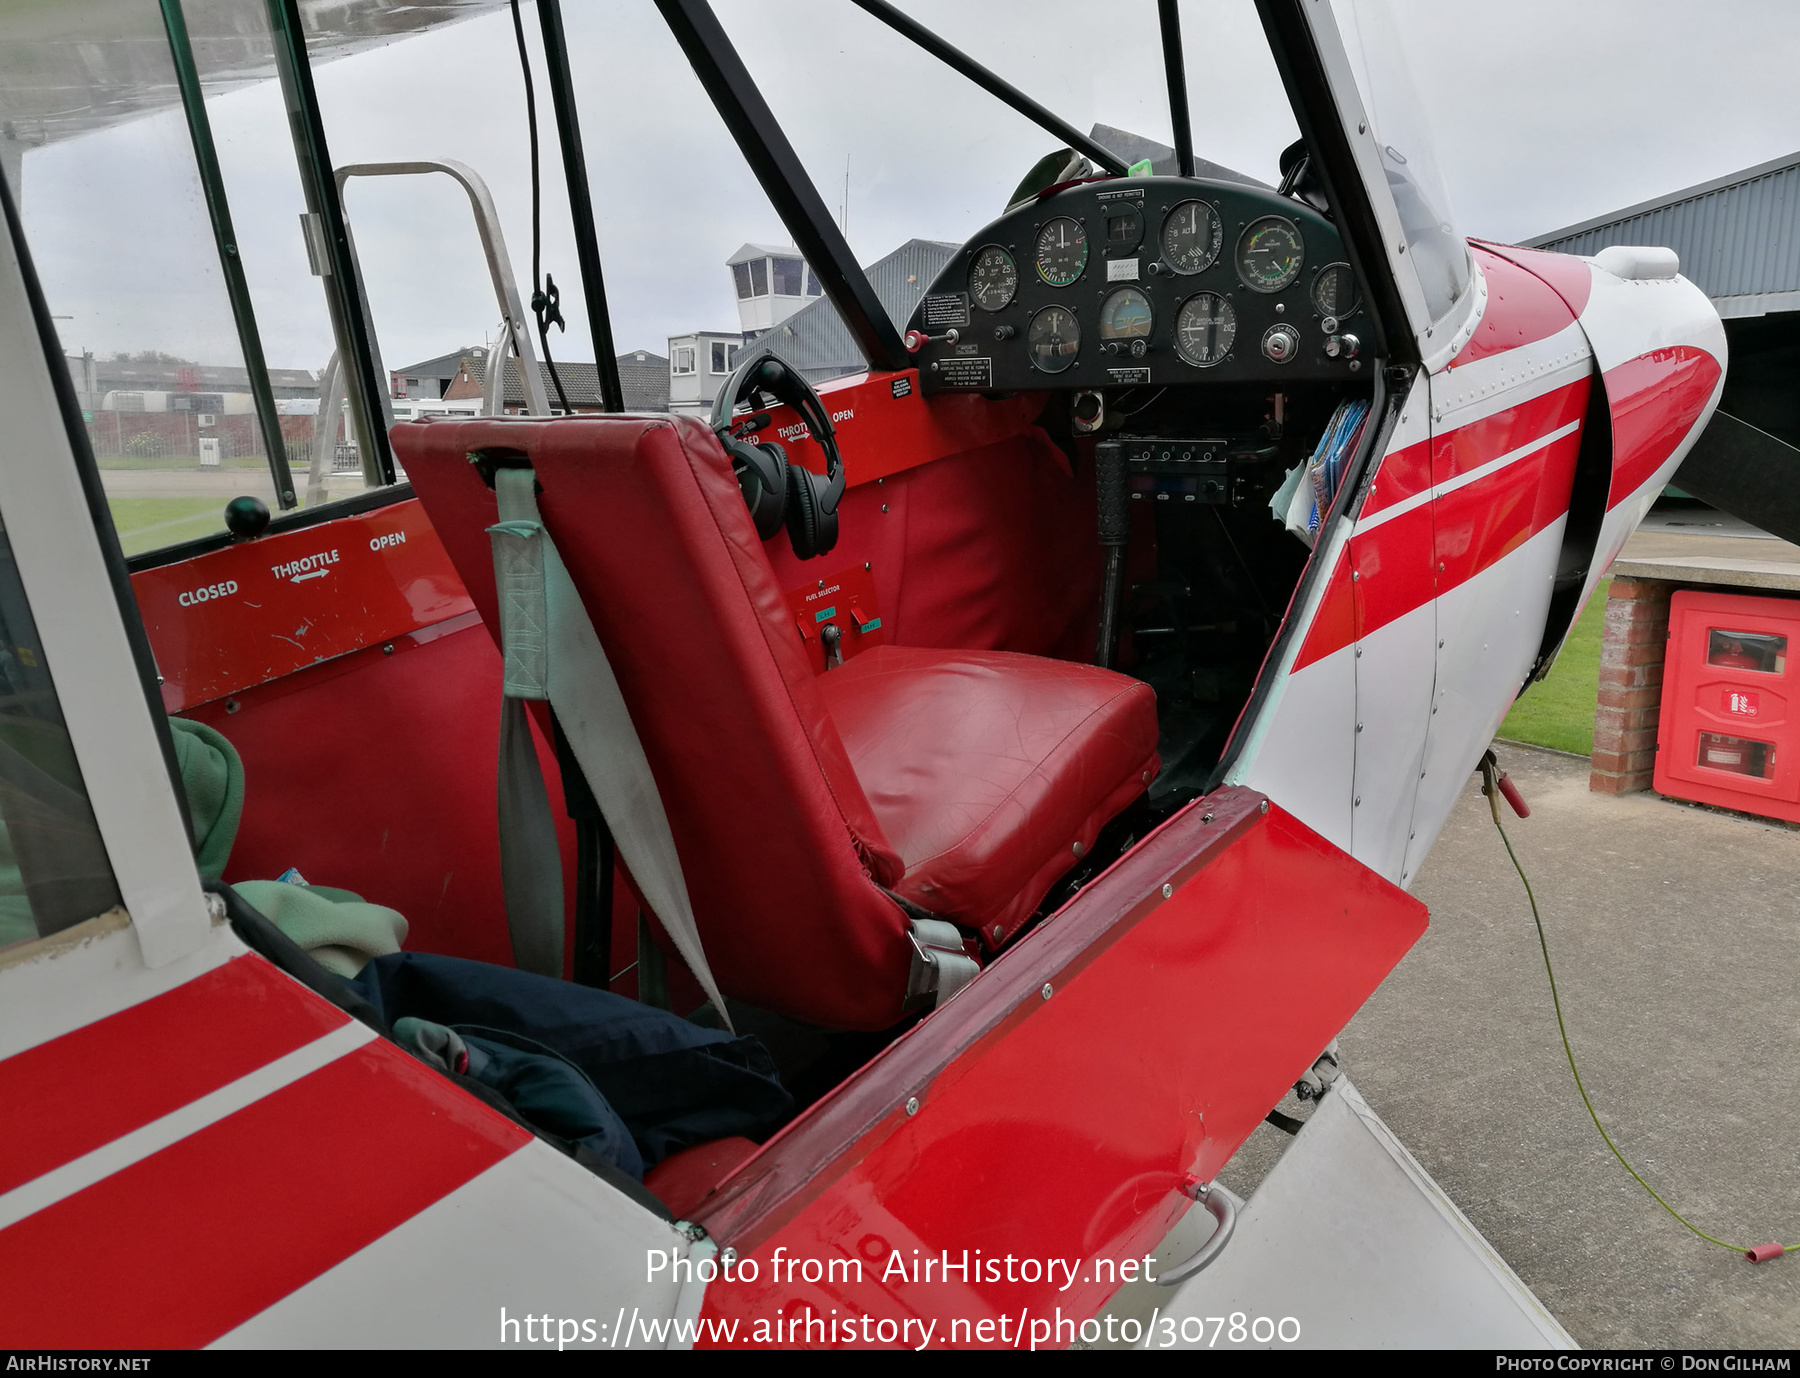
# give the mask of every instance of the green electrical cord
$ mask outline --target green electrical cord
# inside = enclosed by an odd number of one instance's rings
[[[1483,793],[1487,797],[1495,826],[1526,891],[1538,936],[1551,992],[1563,1048],[1577,1088],[1598,1133],[1614,1156],[1639,1185],[1678,1222],[1702,1240],[1756,1260],[1752,1250],[1719,1239],[1698,1228],[1665,1200],[1634,1168],[1607,1133],[1583,1085],[1567,1032],[1544,928],[1531,884],[1513,849],[1500,817],[1497,769],[1490,757],[1482,761]]]

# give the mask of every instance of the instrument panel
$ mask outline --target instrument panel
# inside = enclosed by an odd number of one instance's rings
[[[925,391],[1015,391],[1234,381],[1348,380],[1364,369],[1359,289],[1336,229],[1311,207],[1260,188],[1202,179],[1152,177],[1081,182],[1019,208],[987,228],[952,259],[921,300],[906,335]]]

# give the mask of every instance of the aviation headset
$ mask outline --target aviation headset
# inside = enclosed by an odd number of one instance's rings
[[[838,538],[838,506],[847,482],[830,417],[816,391],[799,371],[765,349],[742,359],[715,398],[710,422],[727,454],[760,538],[769,540],[785,525],[796,557],[806,559],[829,552]],[[778,442],[749,439],[769,418],[747,418],[734,424],[732,416],[739,402],[761,393],[792,406],[827,456],[827,473],[822,476],[788,459],[785,448]]]

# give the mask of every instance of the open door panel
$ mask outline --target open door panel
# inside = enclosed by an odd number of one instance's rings
[[[1426,909],[1255,792],[1228,787],[1182,811],[989,968],[963,993],[896,1043],[744,1163],[694,1215],[716,1241],[737,1251],[739,1285],[710,1290],[707,1305],[722,1317],[869,1315],[962,1318],[1094,1313],[1117,1286],[1116,1263],[1149,1254],[1187,1207],[1185,1179],[1210,1180],[1424,930]],[[797,1259],[827,1265],[816,1284],[791,1270]],[[1035,1280],[1005,1259],[1039,1261]]]

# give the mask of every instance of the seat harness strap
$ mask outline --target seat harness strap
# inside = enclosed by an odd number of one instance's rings
[[[981,972],[978,963],[966,953],[960,931],[949,921],[910,915],[909,940],[913,949],[905,1005],[909,1009],[923,1005],[940,1006]]]
[[[525,699],[549,701],[636,886],[729,1029],[729,1015],[705,957],[671,830],[645,752],[599,638],[537,510],[535,473],[530,469],[500,468],[494,475],[500,522],[489,529],[494,557],[504,669],[498,793],[502,878],[515,961],[521,968],[559,977],[563,967],[563,905],[561,862],[549,803],[526,716]]]

